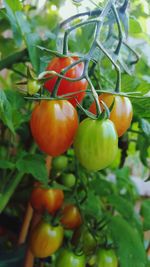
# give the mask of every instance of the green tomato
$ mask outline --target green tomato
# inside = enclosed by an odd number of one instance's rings
[[[76,179],[75,175],[71,173],[65,173],[67,174],[64,173],[61,177],[61,183],[65,186],[69,188],[71,188],[75,185]]]
[[[57,171],[62,171],[66,169],[68,165],[68,158],[66,156],[63,155],[53,158],[52,164],[52,168]]]
[[[74,254],[73,252],[66,249],[65,249],[61,251],[56,260],[56,265],[54,266],[59,267],[85,267],[86,265],[85,255],[81,255],[81,256]]]
[[[76,156],[81,164],[82,165],[88,170],[91,171],[97,171],[105,168],[111,164],[115,158],[118,150],[118,138],[116,130],[114,125],[113,122],[108,119],[104,120],[96,120],[89,118],[87,118],[81,122],[78,128],[77,133],[75,137],[74,143],[74,147]]]
[[[100,249],[97,254],[96,260],[97,264],[97,267],[118,267],[118,260],[116,256],[115,251],[112,249],[107,250],[105,249]]]
[[[82,246],[83,252],[86,254],[84,255],[89,255],[93,253],[95,250],[97,243],[95,239],[91,233],[90,234],[89,230],[83,227],[81,227],[77,229],[74,233],[72,239],[72,244],[73,242],[74,246],[78,246],[79,242]]]
[[[33,95],[37,93],[40,89],[40,84],[38,83],[39,82],[33,79],[29,79],[27,83],[27,91],[29,95]]]

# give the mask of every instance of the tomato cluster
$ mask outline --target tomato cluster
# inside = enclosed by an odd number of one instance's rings
[[[35,107],[32,113],[30,124],[33,137],[41,150],[46,153],[54,157],[58,156],[67,151],[70,146],[74,144],[75,153],[80,163],[89,171],[95,171],[103,169],[110,165],[116,157],[118,149],[118,137],[122,136],[129,127],[133,116],[132,106],[130,100],[126,97],[108,93],[104,93],[99,96],[99,100],[102,111],[104,110],[104,102],[108,108],[112,108],[110,115],[110,119],[99,118],[92,119],[88,118],[84,120],[79,124],[78,121],[78,115],[75,108],[76,104],[82,100],[85,95],[85,91],[87,87],[87,81],[81,77],[84,69],[84,63],[79,61],[79,57],[62,57],[60,58],[56,57],[51,60],[47,67],[47,71],[52,71],[63,74],[68,78],[77,79],[73,82],[62,78],[59,82],[57,95],[59,96],[67,94],[75,94],[68,100],[43,100],[38,104]],[[47,80],[44,85],[46,89],[52,92],[59,77],[56,76]],[[96,105],[94,101],[88,110],[96,115]],[[64,74],[63,71],[71,65],[73,64],[72,68],[68,69]]]
[[[78,183],[73,171],[66,171],[68,165],[68,158],[63,154],[73,145],[74,152],[76,157],[82,166],[88,171],[98,171],[112,164],[118,152],[118,137],[122,136],[130,126],[133,114],[131,102],[127,97],[117,95],[117,94],[104,93],[99,96],[99,102],[102,112],[102,116],[91,116],[82,120],[79,124],[78,114],[75,108],[77,103],[82,101],[85,95],[85,91],[87,87],[87,81],[81,77],[84,70],[84,63],[80,62],[78,57],[63,57],[61,58],[55,57],[48,65],[46,70],[65,75],[65,77],[75,79],[75,81],[67,80],[63,78],[59,81],[57,75],[51,78],[47,73],[47,79],[44,86],[51,94],[58,84],[58,89],[57,96],[61,96],[67,94],[71,96],[68,100],[60,99],[43,100],[36,105],[32,113],[30,124],[33,137],[40,149],[47,154],[53,157],[52,164],[52,172],[57,173],[55,180],[72,192]],[[63,190],[55,187],[45,188],[39,185],[32,190],[30,201],[34,210],[42,215],[48,213],[51,218],[49,222],[42,219],[35,227],[31,233],[30,242],[30,247],[33,254],[37,257],[43,258],[51,255],[57,251],[62,245],[66,231],[74,232],[70,241],[72,247],[75,247],[83,253],[77,253],[69,248],[61,249],[58,252],[55,264],[58,267],[68,266],[71,267],[85,267],[88,261],[88,265],[96,264],[97,267],[118,267],[118,261],[114,249],[100,249],[97,240],[90,231],[88,227],[84,225],[85,219],[81,212],[83,211],[76,204],[65,201],[65,194]],[[90,113],[97,114],[97,109],[94,101],[89,108]],[[106,105],[110,111],[110,117],[104,115],[107,110]],[[28,90],[32,93],[32,84],[28,84]],[[81,245],[80,249],[78,246],[79,242]],[[74,65],[69,69],[70,64]],[[89,255],[94,257],[89,259]]]

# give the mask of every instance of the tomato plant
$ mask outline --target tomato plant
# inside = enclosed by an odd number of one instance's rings
[[[77,157],[80,162],[87,170],[94,171],[100,170],[110,165],[113,161],[117,153],[118,149],[118,139],[116,131],[113,123],[109,120],[95,120],[88,118],[87,118],[80,123],[77,133],[75,137],[74,144],[75,153]]]
[[[64,198],[64,194],[62,190],[58,189],[46,189],[38,187],[37,187],[35,188],[34,188],[31,194],[30,201],[32,206],[36,211],[41,212],[47,211],[48,212],[51,214],[52,214],[58,210],[62,205]]]
[[[62,211],[61,223],[63,224],[65,228],[70,229],[74,229],[78,227],[82,224],[82,220],[81,215],[78,209],[75,205],[69,204],[67,205],[66,205]]]
[[[85,95],[85,91],[87,87],[87,81],[84,79],[83,79],[79,81],[71,82],[73,81],[68,81],[64,79],[62,79],[59,86],[58,91],[58,95],[60,95],[60,96],[65,94],[79,92],[75,94],[69,100],[75,107],[77,103],[75,99],[75,98],[79,101],[77,102],[81,102]],[[51,60],[47,67],[48,72],[49,71],[52,70],[57,72],[59,73],[65,68],[79,59],[78,57],[68,57],[60,58],[56,57]],[[82,75],[84,67],[84,65],[81,61],[81,63],[77,64],[66,72],[65,76],[71,78],[78,78]],[[45,88],[52,92],[55,84],[57,80],[57,77],[55,77],[45,82]]]
[[[107,250],[105,249],[99,249],[99,251],[98,251],[96,260],[97,264],[98,267],[118,267],[118,260],[116,256],[115,251],[112,249]]]
[[[61,251],[56,260],[56,267],[67,267],[65,266],[72,267],[85,267],[86,265],[85,256],[83,255],[77,255],[73,252],[69,250],[65,249]]]
[[[110,113],[110,120],[114,123],[119,137],[123,135],[127,130],[130,126],[132,120],[133,114],[132,105],[128,97],[125,97],[117,95],[107,94],[101,94],[99,97],[99,101],[103,100],[109,109],[113,102],[114,100],[114,104],[112,109]],[[89,110],[94,113],[96,114],[96,107],[95,102],[93,102]],[[101,104],[102,109],[103,109],[103,105]]]
[[[44,100],[37,104],[32,113],[30,124],[32,134],[36,142],[42,151],[52,156],[57,156],[65,152],[70,146],[73,142],[74,136],[76,132],[78,125],[78,116],[76,111],[72,105],[68,101],[64,100],[56,100],[48,101]]]
[[[53,254],[61,245],[63,241],[64,232],[63,227],[59,226],[53,226],[46,222],[42,221],[40,221],[31,232],[30,241],[30,248],[32,252],[35,257],[44,258],[49,256]]]
[[[53,158],[52,163],[52,168],[57,171],[62,171],[67,168],[68,162],[68,158],[66,156],[62,155],[61,156]]]

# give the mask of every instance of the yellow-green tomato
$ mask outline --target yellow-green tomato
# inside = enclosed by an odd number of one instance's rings
[[[80,124],[77,131],[74,142],[74,147],[76,156],[81,164],[82,165],[88,170],[91,171],[97,171],[105,168],[111,164],[115,158],[118,150],[118,136],[114,125],[113,122],[108,119],[100,120],[99,119],[95,120],[90,118],[86,118],[88,119],[83,120]]]
[[[97,254],[96,260],[97,264],[97,267],[118,267],[118,260],[114,250],[112,249],[107,249],[109,250],[104,249],[100,249]]]
[[[30,248],[34,256],[39,258],[43,258],[47,257],[51,255],[56,251],[58,250],[62,243],[64,235],[64,231],[62,226],[53,226],[46,222],[42,220],[37,224],[31,233],[30,240]]]
[[[54,266],[59,267],[85,267],[86,265],[85,255],[77,255],[73,252],[69,250],[65,249],[61,251],[56,260],[56,265]]]
[[[40,89],[40,84],[38,83],[39,82],[33,79],[29,79],[27,83],[27,91],[29,95],[33,95],[37,93]]]

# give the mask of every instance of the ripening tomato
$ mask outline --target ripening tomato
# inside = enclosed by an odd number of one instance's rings
[[[37,104],[32,113],[30,124],[33,137],[40,148],[44,152],[52,156],[57,156],[63,153],[70,147],[73,142],[74,137],[78,126],[78,117],[77,112],[73,106],[66,100],[43,100],[38,104]]]
[[[68,229],[74,229],[80,226],[82,222],[81,214],[80,213],[78,209],[75,205],[69,204],[65,206],[62,212],[61,222],[67,230]]]
[[[99,249],[99,250],[96,257],[97,267],[118,267],[118,260],[116,256],[115,251],[112,249],[107,250],[105,249]]]
[[[58,210],[62,205],[64,198],[64,194],[62,190],[58,189],[46,189],[38,187],[35,187],[32,192],[31,194],[30,201],[32,207],[37,211],[42,212],[46,211],[52,214]]]
[[[85,91],[87,87],[87,83],[86,79],[84,79],[77,81],[74,82],[65,80],[66,79],[62,79],[59,86],[58,91],[58,95],[60,96],[65,94],[77,92],[79,91],[79,93],[73,95],[73,97],[68,99],[73,105],[74,106],[76,106],[77,102],[76,103],[75,96],[79,103],[80,102],[81,102],[85,95]],[[61,58],[55,57],[50,62],[46,70],[50,71],[51,70],[55,71],[59,73],[65,68],[79,59],[78,57],[67,57]],[[82,75],[84,68],[84,63],[82,62],[70,69],[66,72],[65,76],[71,78],[78,78]],[[57,77],[55,77],[51,79],[47,81],[46,81],[44,85],[46,89],[47,89],[51,92],[52,92],[57,79]]]
[[[63,249],[59,254],[56,260],[56,267],[84,267],[86,266],[86,262],[85,255],[77,255],[73,252],[69,250],[65,249]]]
[[[39,222],[32,231],[31,234],[29,242],[31,251],[35,257],[42,258],[48,257],[57,251],[58,249],[61,245],[63,241],[64,233],[63,227],[59,226],[53,226],[43,220]]]
[[[109,108],[115,99],[114,105],[110,114],[110,120],[114,123],[119,137],[123,135],[127,130],[130,126],[132,120],[133,114],[132,105],[129,99],[129,98],[121,96],[109,94],[101,94],[99,97],[99,101],[101,101],[102,100],[108,107]],[[96,114],[96,107],[95,102],[93,102],[89,109],[92,113]],[[101,103],[102,110],[103,109],[104,109],[102,105]]]
[[[113,123],[113,122],[108,119],[104,120],[96,120],[89,118],[87,118],[80,123],[77,133],[75,137],[74,144],[75,153],[79,161],[87,170],[92,171],[97,171],[105,168],[110,165],[113,161],[117,153],[118,149],[118,138],[115,127]]]

